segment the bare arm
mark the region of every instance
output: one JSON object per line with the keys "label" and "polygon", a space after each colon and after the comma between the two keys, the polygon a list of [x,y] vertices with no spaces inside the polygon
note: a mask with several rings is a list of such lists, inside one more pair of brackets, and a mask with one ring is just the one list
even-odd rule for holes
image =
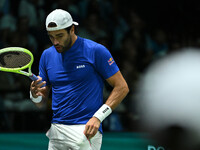
{"label": "bare arm", "polygon": [[[113,110],[118,106],[125,97],[128,94],[129,90],[128,86],[120,71],[118,71],[118,72],[106,80],[113,88],[113,89],[111,93],[105,103],[106,104]],[[101,121],[97,118],[96,117],[92,117],[87,123],[85,127],[84,133],[88,139],[92,138],[97,132],[100,126]]]}
{"label": "bare arm", "polygon": [[126,96],[128,94],[129,90],[128,86],[120,71],[117,72],[117,73],[106,80],[113,88],[113,89],[106,102],[104,103],[111,107],[112,110],[114,110],[121,102]]}

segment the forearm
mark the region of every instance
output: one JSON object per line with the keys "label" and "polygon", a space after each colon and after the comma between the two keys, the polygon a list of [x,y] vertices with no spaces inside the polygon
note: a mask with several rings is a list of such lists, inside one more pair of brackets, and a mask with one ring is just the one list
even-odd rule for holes
{"label": "forearm", "polygon": [[102,105],[99,109],[93,116],[99,119],[101,123],[107,116],[108,116],[112,113],[112,109],[113,111],[121,102],[125,97],[129,91],[127,84],[124,84],[124,87],[123,85],[115,86],[112,91],[110,95],[104,105]]}
{"label": "forearm", "polygon": [[125,97],[128,94],[129,90],[128,86],[126,82],[122,76],[119,70],[116,74],[111,77],[107,79],[107,81],[113,88],[113,89],[109,96],[104,105],[102,105],[99,109],[94,115],[94,117],[98,118],[101,122],[109,115],[113,112],[111,111],[114,110],[121,102]]}
{"label": "forearm", "polygon": [[127,85],[126,84],[122,86],[123,85],[121,85],[114,87],[111,93],[105,103],[106,104],[113,110],[117,107],[126,96],[128,94],[129,90]]}

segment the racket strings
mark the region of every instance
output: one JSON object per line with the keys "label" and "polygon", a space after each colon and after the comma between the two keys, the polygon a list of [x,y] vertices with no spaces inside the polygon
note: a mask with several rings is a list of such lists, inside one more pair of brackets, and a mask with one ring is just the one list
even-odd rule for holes
{"label": "racket strings", "polygon": [[25,66],[30,63],[31,59],[31,56],[28,54],[24,52],[18,51],[8,51],[10,52],[1,53],[0,56],[0,67],[9,68],[20,68],[24,66]]}

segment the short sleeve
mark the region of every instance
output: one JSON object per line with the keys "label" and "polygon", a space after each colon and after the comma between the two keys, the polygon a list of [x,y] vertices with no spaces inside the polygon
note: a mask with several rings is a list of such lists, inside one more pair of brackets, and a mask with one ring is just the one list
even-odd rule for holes
{"label": "short sleeve", "polygon": [[97,44],[94,49],[94,59],[95,59],[94,61],[95,67],[98,73],[102,75],[101,76],[105,79],[107,79],[112,76],[119,71],[119,69],[111,54],[107,48],[100,44]]}
{"label": "short sleeve", "polygon": [[50,85],[50,84],[47,72],[46,67],[47,63],[46,65],[45,57],[46,59],[45,54],[46,56],[45,52],[46,51],[44,51],[40,59],[39,68],[39,76],[42,77],[43,82],[44,81],[46,81],[46,85]]}

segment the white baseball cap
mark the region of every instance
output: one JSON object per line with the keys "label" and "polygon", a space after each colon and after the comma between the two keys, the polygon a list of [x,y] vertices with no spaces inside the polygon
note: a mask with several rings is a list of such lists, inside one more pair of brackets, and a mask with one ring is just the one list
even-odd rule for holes
{"label": "white baseball cap", "polygon": [[[46,27],[47,31],[52,31],[64,29],[72,25],[72,24],[77,25],[78,25],[78,23],[73,21],[72,17],[71,17],[70,13],[69,13],[66,11],[61,9],[57,9],[53,11],[47,16],[46,21]],[[56,25],[56,27],[48,27],[49,23],[55,23]]]}

